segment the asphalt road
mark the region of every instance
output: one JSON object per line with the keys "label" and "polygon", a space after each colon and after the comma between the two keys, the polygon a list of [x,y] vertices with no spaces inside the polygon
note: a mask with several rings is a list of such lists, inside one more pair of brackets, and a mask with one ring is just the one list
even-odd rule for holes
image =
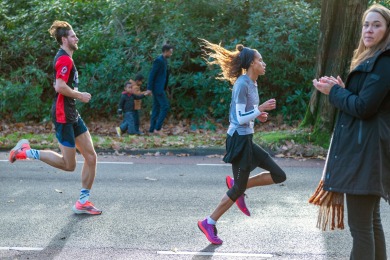
{"label": "asphalt road", "polygon": [[[100,216],[79,216],[72,213],[71,208],[79,195],[81,162],[74,173],[67,173],[50,167],[39,161],[22,161],[11,164],[6,161],[7,153],[0,153],[0,259],[311,259],[349,259],[351,240],[348,229],[341,231],[322,232],[316,228],[318,207],[306,203],[319,181],[324,161],[317,160],[302,161],[289,159],[277,159],[289,178],[284,184],[251,189],[247,191],[247,204],[253,216],[247,217],[234,206],[218,222],[218,234],[225,244],[219,246],[211,246],[197,227],[197,220],[202,219],[213,210],[227,189],[224,180],[226,175],[231,173],[231,168],[218,158],[208,158],[204,156],[179,157],[175,156],[143,156],[139,158],[127,156],[99,156],[98,173],[90,198],[104,213]],[[382,201],[382,219],[388,241],[390,238],[390,207]],[[390,242],[387,249],[390,254]]]}

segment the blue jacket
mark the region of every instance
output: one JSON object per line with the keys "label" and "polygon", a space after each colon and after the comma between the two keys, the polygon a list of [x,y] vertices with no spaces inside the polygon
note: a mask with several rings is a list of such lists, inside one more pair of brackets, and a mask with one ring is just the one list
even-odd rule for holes
{"label": "blue jacket", "polygon": [[161,94],[164,92],[168,82],[169,76],[167,61],[163,56],[164,55],[160,55],[154,60],[152,68],[149,75],[148,84],[147,89],[152,91],[155,94]]}
{"label": "blue jacket", "polygon": [[332,88],[329,97],[330,103],[340,110],[331,143],[325,175],[324,186],[325,190],[351,194],[371,194],[381,196],[389,202],[390,196],[390,44],[387,49],[366,60],[356,67],[349,75],[345,85],[345,89],[337,85]]}

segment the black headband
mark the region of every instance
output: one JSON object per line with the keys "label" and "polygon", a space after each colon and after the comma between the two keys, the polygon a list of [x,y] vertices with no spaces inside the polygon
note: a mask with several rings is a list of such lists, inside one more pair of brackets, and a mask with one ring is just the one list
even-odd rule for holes
{"label": "black headband", "polygon": [[247,70],[250,66],[250,65],[253,60],[255,55],[255,51],[252,49],[245,47],[241,50],[241,51],[239,55],[241,62],[241,66],[242,68]]}

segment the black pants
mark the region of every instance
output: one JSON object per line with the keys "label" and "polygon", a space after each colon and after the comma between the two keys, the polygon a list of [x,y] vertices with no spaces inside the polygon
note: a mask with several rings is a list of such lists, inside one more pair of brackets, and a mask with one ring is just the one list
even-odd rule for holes
{"label": "black pants", "polygon": [[139,111],[140,110],[134,110],[133,116],[134,120],[134,125],[136,133],[139,133],[140,132],[139,128],[140,126]]}
{"label": "black pants", "polygon": [[235,201],[245,192],[250,173],[250,172],[259,167],[270,172],[272,180],[276,183],[280,183],[286,181],[286,175],[284,171],[280,168],[270,156],[270,155],[259,146],[253,143],[251,147],[252,151],[252,155],[250,169],[243,169],[240,165],[240,158],[232,161],[232,167],[234,179],[234,186],[228,190],[227,194],[231,200]]}
{"label": "black pants", "polygon": [[373,195],[351,195],[347,194],[346,196],[348,216],[348,223],[353,240],[353,246],[350,257],[351,260],[387,260],[386,251],[386,246],[384,233],[381,222],[380,211],[380,197]]}

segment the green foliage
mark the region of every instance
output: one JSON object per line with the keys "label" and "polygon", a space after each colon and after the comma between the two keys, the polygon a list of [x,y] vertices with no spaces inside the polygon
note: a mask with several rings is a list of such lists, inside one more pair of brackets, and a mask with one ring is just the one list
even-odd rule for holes
{"label": "green foliage", "polygon": [[[47,30],[54,20],[66,20],[71,24],[79,38],[79,49],[73,56],[80,75],[79,89],[93,94],[89,104],[79,104],[79,110],[85,119],[96,116],[110,117],[115,113],[124,82],[141,72],[147,79],[153,61],[161,52],[161,45],[168,41],[176,47],[169,63],[171,75],[168,94],[171,104],[172,114],[177,119],[192,119],[197,127],[213,128],[209,125],[199,123],[209,121],[226,122],[231,96],[231,87],[228,82],[217,80],[216,76],[221,72],[219,68],[207,66],[202,58],[202,50],[199,44],[199,37],[222,45],[232,51],[239,42],[259,50],[267,64],[267,75],[260,80],[261,99],[277,98],[280,111],[290,123],[303,117],[311,85],[308,81],[314,76],[315,52],[318,36],[319,0],[296,1],[280,0],[269,1],[263,0],[199,0],[195,1],[177,0],[97,0],[93,1],[75,0],[26,1],[16,0],[3,0],[0,4],[0,71],[0,116],[3,117],[13,111],[13,120],[33,119],[38,121],[50,118],[50,107],[54,93],[52,85],[52,64],[58,45],[49,35]],[[151,98],[145,98],[143,104],[146,117],[151,105]]]}
{"label": "green foliage", "polygon": [[369,5],[371,5],[375,3],[381,4],[382,5],[388,8],[390,8],[390,0],[379,0],[381,1],[370,0],[369,3]]}
{"label": "green foliage", "polygon": [[[293,94],[289,94],[287,97],[284,105],[282,105],[282,113],[284,118],[288,123],[292,123],[295,121],[301,121],[305,115],[301,112],[304,111],[307,107],[307,102],[309,101],[311,94],[311,92],[305,90],[297,89],[299,90],[295,90]],[[296,112],[299,111],[298,113]]]}
{"label": "green foliage", "polygon": [[310,83],[315,73],[315,60],[317,41],[319,30],[319,22],[320,10],[303,1],[276,0],[272,1],[260,0],[258,4],[263,7],[258,9],[254,5],[250,17],[249,23],[251,25],[248,31],[247,44],[258,49],[267,65],[267,73],[261,80],[261,89],[265,97],[274,97],[278,98],[278,104],[281,108],[284,119],[290,122],[302,119],[308,102],[310,98],[310,94],[312,87]]}
{"label": "green foliage", "polygon": [[1,117],[9,117],[12,115],[14,119],[18,121],[27,119],[36,120],[40,119],[41,111],[45,104],[40,100],[43,90],[41,85],[42,81],[45,77],[45,73],[38,69],[32,66],[26,66],[25,68],[17,70],[11,73],[10,78],[12,80],[5,80],[0,78],[0,94],[1,98],[0,105],[0,112],[3,116]]}

